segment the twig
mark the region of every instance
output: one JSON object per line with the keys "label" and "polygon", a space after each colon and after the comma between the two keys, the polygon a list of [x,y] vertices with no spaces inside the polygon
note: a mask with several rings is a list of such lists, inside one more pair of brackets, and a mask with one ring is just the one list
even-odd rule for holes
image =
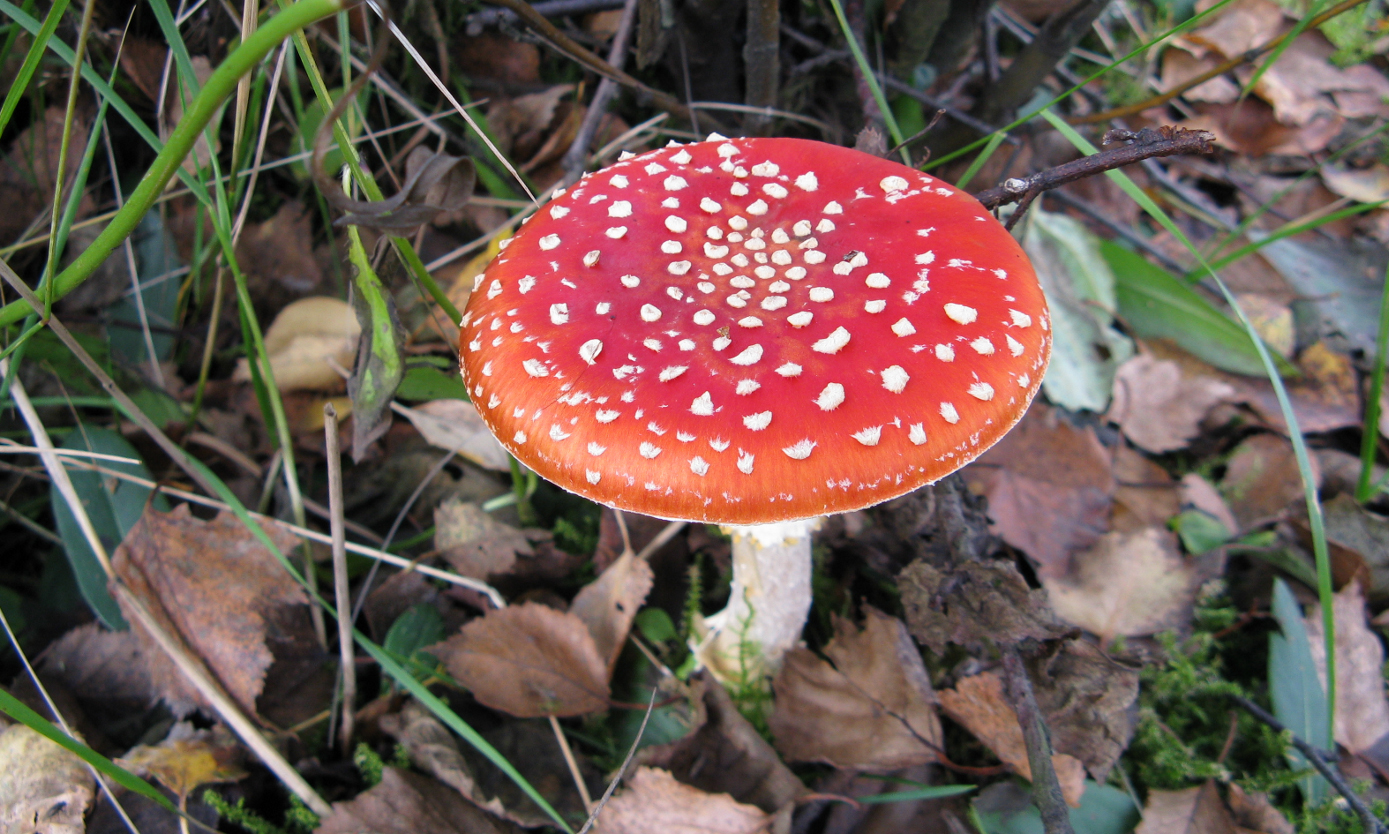
{"label": "twig", "polygon": [[1252,701],[1240,696],[1232,696],[1234,701],[1253,716],[1279,733],[1287,732],[1291,742],[1319,774],[1325,778],[1343,797],[1359,817],[1367,834],[1382,834],[1387,828],[1369,809],[1336,769],[1329,764],[1324,753],[1291,731],[1273,716]]}
{"label": "twig", "polygon": [[1051,758],[1052,750],[1027,672],[1016,648],[1009,646],[1002,649],[1002,660],[1007,695],[1022,727],[1032,779],[1033,799],[1039,810],[1046,834],[1073,834],[1068,811]]}
{"label": "twig", "polygon": [[591,830],[603,808],[614,793],[637,750],[655,706],[658,689],[653,687],[651,697],[642,722],[623,762],[597,804],[590,812],[589,818],[576,834],[586,834]]}
{"label": "twig", "polygon": [[[535,11],[545,17],[556,17],[622,8],[625,0],[546,0],[532,4]],[[514,24],[517,20],[516,14],[509,9],[501,8],[486,8],[466,16],[466,31],[469,36],[477,37],[485,28],[506,23]]]}
{"label": "twig", "polygon": [[1114,130],[1105,135],[1103,145],[1122,140],[1129,144],[1087,156],[1023,178],[1010,178],[1001,185],[975,193],[974,197],[990,209],[1021,200],[1028,195],[1051,190],[1068,183],[1137,162],[1156,157],[1213,152],[1213,133],[1165,126],[1157,129],[1146,129],[1136,132]]}
{"label": "twig", "polygon": [[648,98],[657,107],[688,121],[691,117],[689,108],[677,98],[648,86],[629,74],[612,66],[567,36],[523,0],[492,0],[495,4],[511,10],[526,24],[551,43],[559,50],[583,65],[588,69],[625,86]]}
{"label": "twig", "polygon": [[566,763],[584,806],[586,813],[592,813],[594,805],[579,767],[558,720],[554,715],[549,715],[549,723],[554,733]]}
{"label": "twig", "polygon": [[352,604],[346,562],[341,461],[339,444],[338,415],[332,403],[327,403],[323,407],[331,533],[335,599],[337,612],[341,675],[342,714],[340,748],[345,756],[350,756],[355,717],[356,683],[354,655]]}
{"label": "twig", "polygon": [[636,554],[636,559],[647,560],[658,550],[686,526],[688,522],[682,521],[672,521],[663,528],[661,532],[644,546],[640,552]]}
{"label": "twig", "polygon": [[[575,182],[583,172],[588,158],[588,150],[607,113],[608,107],[618,91],[617,83],[609,78],[603,78],[599,83],[575,138],[562,160],[566,181]],[[608,57],[609,63],[619,70],[623,68],[629,42],[636,23],[637,0],[626,0],[622,15],[612,41]]]}
{"label": "twig", "polygon": [[[1167,91],[1138,103],[1069,119],[1069,123],[1075,125],[1102,123],[1110,120],[1130,117],[1166,103],[1203,83],[1233,70],[1246,63],[1250,63],[1281,45],[1293,32],[1289,32],[1231,58],[1211,69],[1177,85]],[[1303,30],[1312,30],[1328,20],[1366,2],[1366,0],[1345,0],[1308,21]]]}

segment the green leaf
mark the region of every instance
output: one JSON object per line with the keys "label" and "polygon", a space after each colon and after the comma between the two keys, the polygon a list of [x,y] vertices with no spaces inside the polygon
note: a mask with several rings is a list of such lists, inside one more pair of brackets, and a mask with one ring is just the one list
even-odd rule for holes
{"label": "green leaf", "polygon": [[[1131,831],[1139,820],[1139,811],[1129,794],[1115,787],[1086,781],[1080,807],[1068,809],[1071,826],[1075,834],[1125,834]],[[1044,834],[1044,827],[1039,813],[1026,793],[1014,782],[996,784],[984,790],[973,804],[984,830],[992,834]]]}
{"label": "green leaf", "polygon": [[[142,515],[151,492],[151,488],[69,465],[67,467],[74,488],[100,540],[110,555]],[[84,599],[108,628],[121,631],[128,627],[116,603],[107,590],[107,576],[84,535],[71,508],[54,485],[49,493],[58,532]],[[81,450],[139,460],[139,454],[120,434],[104,429],[87,429],[80,426],[70,433],[61,448]],[[96,461],[102,467],[147,479],[151,478],[143,463],[124,463],[112,461]]]}
{"label": "green leaf", "polygon": [[437,608],[426,603],[419,603],[404,611],[391,626],[382,644],[383,649],[405,658],[412,658],[417,652],[426,647],[442,641],[445,637],[445,627],[443,619]]}
{"label": "green leaf", "polygon": [[943,798],[967,793],[979,789],[974,785],[940,785],[890,792],[863,797],[858,797],[857,801],[864,804],[879,804],[906,801]]}
{"label": "green leaf", "polygon": [[362,331],[355,371],[347,384],[353,407],[353,459],[360,460],[369,445],[389,428],[391,403],[404,376],[403,330],[397,318],[394,302],[386,295],[385,288],[370,263],[356,227],[349,228],[349,259],[355,268],[353,302]]}
{"label": "green leaf", "polygon": [[649,642],[658,644],[679,640],[679,633],[670,616],[662,609],[653,607],[641,610],[636,616],[634,621],[643,638]]}
{"label": "green leaf", "polygon": [[126,295],[111,307],[108,335],[113,356],[132,364],[148,366],[152,346],[156,360],[165,360],[171,357],[175,342],[174,333],[177,302],[181,285],[180,280],[171,276],[182,264],[175,250],[175,243],[162,221],[158,212],[151,212],[142,219],[131,237],[135,252],[135,258],[145,319],[151,327],[151,334],[147,343],[138,306],[133,294]]}
{"label": "green leaf", "polygon": [[[1283,580],[1276,579],[1274,589],[1272,612],[1279,624],[1282,633],[1270,634],[1269,685],[1274,714],[1284,726],[1319,750],[1331,750],[1327,699],[1311,655],[1309,639],[1300,607]],[[1320,774],[1312,773],[1297,782],[1307,804],[1318,805],[1327,797],[1330,786]],[[1294,770],[1306,770],[1311,767],[1299,751],[1290,747],[1286,754]]]}
{"label": "green leaf", "polygon": [[1231,534],[1222,522],[1209,514],[1197,509],[1187,509],[1172,519],[1172,525],[1181,539],[1183,546],[1188,553],[1195,555],[1203,554],[1224,544],[1230,539]]}
{"label": "green leaf", "polygon": [[431,401],[441,399],[453,399],[468,400],[467,390],[455,367],[448,374],[429,366],[414,366],[407,370],[396,393],[398,398],[413,401]]}
{"label": "green leaf", "polygon": [[[1106,241],[1099,248],[1115,275],[1117,307],[1120,316],[1138,337],[1169,339],[1191,354],[1213,366],[1233,373],[1261,377],[1265,375],[1264,368],[1251,338],[1245,330],[1181,280],[1149,262],[1138,254],[1115,243]],[[1274,359],[1284,374],[1296,374],[1296,369],[1280,356]]]}
{"label": "green leaf", "polygon": [[73,753],[99,771],[127,789],[140,794],[154,801],[171,812],[179,813],[173,804],[156,788],[148,782],[132,774],[65,733],[3,689],[0,689],[0,709],[17,721]]}
{"label": "green leaf", "polygon": [[1049,401],[1070,410],[1104,411],[1110,398],[1116,368],[1134,352],[1131,341],[1114,329],[1112,313],[1115,309],[1115,277],[1099,250],[1100,239],[1074,219],[1058,214],[1033,209],[1028,216],[1022,244],[1029,256],[1049,302],[1054,340],[1052,360],[1042,384]]}

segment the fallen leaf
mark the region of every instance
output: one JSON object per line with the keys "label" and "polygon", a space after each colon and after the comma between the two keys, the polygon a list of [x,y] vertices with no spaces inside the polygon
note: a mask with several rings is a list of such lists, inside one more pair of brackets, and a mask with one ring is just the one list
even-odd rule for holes
{"label": "fallen leaf", "polygon": [[1179,554],[1174,534],[1164,529],[1150,527],[1130,533],[1107,533],[1091,550],[1075,555],[1071,574],[1063,577],[1041,576],[1053,609],[1061,618],[1100,637],[1100,644],[1107,645],[1119,636],[1143,636],[1186,625],[1196,591],[1195,575],[1191,563]]}
{"label": "fallen leaf", "polygon": [[352,800],[333,804],[332,811],[315,830],[317,834],[358,834],[369,831],[375,834],[417,834],[421,832],[437,832],[441,834],[518,834],[522,830],[512,824],[495,819],[467,801],[453,789],[428,777],[388,766],[383,772],[381,781]]}
{"label": "fallen leaf", "polygon": [[1182,507],[1198,510],[1210,516],[1222,525],[1228,535],[1233,536],[1239,529],[1238,523],[1228,506],[1215,487],[1198,473],[1187,473],[1180,481],[1180,493]]}
{"label": "fallen leaf", "polygon": [[1363,571],[1368,573],[1368,581],[1362,585],[1373,607],[1380,608],[1377,604],[1389,598],[1389,518],[1364,508],[1350,496],[1343,494],[1323,503],[1323,512],[1326,537],[1335,557],[1335,551],[1342,551],[1346,561],[1363,567]]}
{"label": "fallen leaf", "polygon": [[[339,299],[327,297],[310,297],[293,302],[282,309],[264,333],[264,342],[277,388],[282,391],[307,390],[342,390],[345,380],[332,365],[349,369],[356,354],[361,328],[350,305]],[[244,358],[239,360],[233,375],[233,381],[244,382],[251,380],[249,363]]]}
{"label": "fallen leaf", "polygon": [[16,724],[0,732],[0,772],[6,777],[0,780],[0,831],[18,834],[81,834],[85,830],[82,818],[94,799],[94,781],[85,763],[77,756],[24,725]]}
{"label": "fallen leaf", "polygon": [[466,624],[457,635],[429,650],[441,660],[450,674],[468,688],[480,703],[517,717],[535,717],[580,715],[608,708],[609,695],[606,665],[583,621],[574,615],[532,602],[493,611]]}
{"label": "fallen leaf", "polygon": [[492,470],[505,472],[510,470],[510,457],[488,429],[474,406],[468,402],[456,399],[443,399],[421,404],[414,407],[395,406],[394,410],[406,417],[432,446],[447,450],[455,450],[472,461]]}
{"label": "fallen leaf", "polygon": [[1188,32],[1185,37],[1189,41],[1215,50],[1227,58],[1240,55],[1249,50],[1262,45],[1278,34],[1283,22],[1282,8],[1270,0],[1236,0],[1221,10],[1219,14],[1208,24]]}
{"label": "fallen leaf", "polygon": [[1164,453],[1184,448],[1190,440],[1198,435],[1201,422],[1214,405],[1232,400],[1236,392],[1232,386],[1212,377],[1183,381],[1180,367],[1174,362],[1159,359],[1149,354],[1134,356],[1120,366],[1115,373],[1113,397],[1106,419],[1119,425],[1122,432],[1137,446],[1151,453]]}
{"label": "fallen leaf", "polygon": [[[1303,499],[1302,480],[1291,444],[1287,439],[1278,435],[1265,433],[1251,436],[1241,443],[1230,457],[1220,488],[1242,531],[1281,516],[1291,503]],[[1319,481],[1314,460],[1314,485]]]}
{"label": "fallen leaf", "polygon": [[[1002,679],[995,672],[984,672],[958,680],[955,688],[940,691],[939,696],[942,709],[955,721],[965,728],[1015,772],[1030,782],[1032,778],[1023,732],[1016,713],[1006,698]],[[1053,752],[1052,761],[1065,801],[1072,807],[1078,807],[1084,790],[1085,770],[1083,763],[1071,756]]]}
{"label": "fallen leaf", "polygon": [[498,520],[475,504],[452,497],[434,509],[435,530],[434,545],[455,570],[464,575],[486,581],[491,577],[503,576],[511,573],[518,556],[534,556],[534,551],[524,531]]}
{"label": "fallen leaf", "polygon": [[1272,804],[1265,793],[1259,792],[1246,793],[1237,782],[1231,781],[1227,786],[1227,800],[1230,810],[1241,829],[1241,834],[1293,834],[1297,831],[1280,810]]}
{"label": "fallen leaf", "polygon": [[[1364,758],[1382,774],[1389,775],[1389,708],[1383,675],[1384,651],[1379,637],[1369,628],[1362,589],[1358,581],[1353,581],[1334,596],[1332,606],[1335,632],[1336,672],[1336,696],[1333,719],[1334,739],[1353,754]],[[1312,657],[1323,687],[1326,683],[1326,665],[1321,610],[1318,606],[1308,611],[1306,625]]]}
{"label": "fallen leaf", "polygon": [[1166,526],[1180,511],[1179,492],[1170,475],[1157,463],[1125,444],[1115,446],[1113,471],[1117,485],[1111,517],[1111,529],[1115,532],[1131,532],[1148,527]]}
{"label": "fallen leaf", "polygon": [[1049,606],[1045,590],[1030,589],[1012,561],[967,562],[948,574],[919,558],[901,572],[898,583],[909,629],[918,641],[938,655],[944,655],[949,644],[980,650],[998,645],[1015,645],[1026,640],[1046,640],[1060,638],[1070,630]]}
{"label": "fallen leaf", "polygon": [[[384,716],[380,723],[382,730],[392,736],[405,748],[413,765],[456,791],[461,795],[480,808],[498,817],[507,817],[507,811],[498,798],[485,796],[466,760],[459,750],[455,736],[426,708],[412,699],[398,713]],[[516,823],[529,826],[545,825],[549,818],[521,819],[510,817]]]}
{"label": "fallen leaf", "polygon": [[[407,155],[404,179],[396,195],[379,200],[354,200],[338,189],[324,189],[324,195],[333,206],[344,213],[333,225],[354,225],[370,229],[380,234],[409,236],[440,215],[461,209],[471,198],[476,182],[475,167],[470,159],[434,151],[423,145],[418,145]],[[327,130],[321,125],[318,134],[326,139]]]}
{"label": "fallen leaf", "polygon": [[1037,566],[1039,575],[1064,573],[1071,553],[1091,546],[1106,529],[1115,487],[1110,456],[1089,427],[1079,429],[1066,422],[1060,411],[1035,406],[1013,430],[963,472],[973,491],[985,494],[996,532],[1009,544],[1026,553]]}
{"label": "fallen leaf", "polygon": [[[1162,53],[1162,66],[1160,86],[1163,91],[1174,89],[1219,65],[1222,61],[1213,54],[1195,55],[1187,49],[1188,44],[1179,39],[1174,39],[1171,47]],[[1226,75],[1219,75],[1182,92],[1182,99],[1193,102],[1231,103],[1239,98],[1239,86]]]}
{"label": "fallen leaf", "polygon": [[68,690],[82,697],[99,693],[101,704],[126,713],[143,709],[160,697],[146,671],[145,650],[136,634],[129,630],[117,632],[104,630],[98,623],[89,623],[67,632],[44,652],[40,667],[45,679],[61,682]]}
{"label": "fallen leaf", "polygon": [[[1291,307],[1260,293],[1239,293],[1236,298],[1240,307],[1266,345],[1279,355],[1287,358],[1293,356],[1296,345],[1296,336],[1294,319]],[[1263,376],[1262,370],[1254,376]]]}
{"label": "fallen leaf", "polygon": [[936,761],[943,744],[939,720],[934,709],[935,695],[919,653],[902,622],[867,606],[862,631],[845,618],[834,617],[835,637],[824,647],[825,661],[803,647],[789,651],[774,682],[775,702],[769,725],[778,751],[789,761],[825,763],[842,768],[881,773]]}
{"label": "fallen leaf", "polygon": [[1043,652],[1030,656],[1025,661],[1032,681],[1037,702],[1050,733],[1054,749],[1080,760],[1096,782],[1104,783],[1115,763],[1127,748],[1136,725],[1139,684],[1139,672],[1106,655],[1090,642],[1079,638],[1050,643]]}
{"label": "fallen leaf", "polygon": [[654,575],[648,563],[630,553],[626,553],[599,575],[597,580],[583,587],[573,599],[569,611],[583,622],[594,640],[599,656],[605,659],[608,680],[612,675],[619,655],[625,643],[633,621],[651,589],[654,582]]}
{"label": "fallen leaf", "polygon": [[239,765],[240,747],[221,724],[212,730],[197,730],[188,722],[179,722],[174,725],[165,739],[155,746],[139,745],[115,761],[140,776],[153,777],[170,790],[181,800],[186,800],[194,789],[204,784],[234,782],[248,775]]}
{"label": "fallen leaf", "polygon": [[1319,171],[1322,180],[1331,191],[1341,196],[1363,203],[1381,202],[1389,199],[1389,167],[1381,163],[1376,163],[1368,167],[1356,169],[1347,168],[1331,165],[1323,165]]}
{"label": "fallen leaf", "polygon": [[[270,620],[287,607],[308,628],[307,598],[263,544],[230,513],[222,513],[206,522],[192,516],[187,505],[179,505],[169,514],[148,508],[112,556],[114,569],[135,596],[143,602],[169,633],[180,637],[242,708],[253,715],[267,672],[275,658],[266,643]],[[136,624],[153,683],[176,715],[183,716],[206,704],[143,628]],[[277,527],[266,525],[267,535],[284,552],[297,543],[295,537]],[[137,619],[122,609],[132,624]]]}
{"label": "fallen leaf", "polygon": [[1238,829],[1230,813],[1222,801],[1215,781],[1209,781],[1202,786],[1178,791],[1150,790],[1142,820],[1133,834],[1238,834]]}
{"label": "fallen leaf", "polygon": [[768,742],[739,711],[725,689],[710,674],[702,673],[691,681],[691,700],[694,711],[692,731],[683,738],[668,744],[644,748],[636,755],[635,764],[668,770],[682,782],[711,794],[727,793],[739,802],[750,804],[768,813],[776,812],[804,796],[808,791]]}
{"label": "fallen leaf", "polygon": [[[58,171],[65,113],[63,105],[53,105],[33,117],[29,125],[16,136],[0,164],[0,204],[6,208],[0,220],[0,239],[10,244],[36,220],[50,210]],[[90,129],[88,119],[80,114],[74,121],[69,148],[81,148],[86,145]],[[69,153],[63,176],[64,183],[71,183],[79,171],[83,154]],[[85,216],[91,205],[90,198],[84,198],[78,216]]]}
{"label": "fallen leaf", "polygon": [[[301,203],[291,199],[284,203],[272,217],[259,223],[247,223],[237,241],[236,250],[238,261],[251,284],[252,296],[260,300],[263,292],[273,299],[287,294],[294,297],[321,290],[324,276],[323,269],[313,250],[315,216]],[[328,328],[341,327],[338,322],[342,315],[335,311]],[[350,353],[343,365],[350,365]]]}
{"label": "fallen leaf", "polygon": [[598,818],[596,828],[606,834],[650,834],[657,831],[666,834],[754,834],[768,830],[769,815],[755,807],[737,802],[726,793],[710,794],[679,782],[667,771],[641,766],[628,778],[625,789],[617,793],[603,809]]}

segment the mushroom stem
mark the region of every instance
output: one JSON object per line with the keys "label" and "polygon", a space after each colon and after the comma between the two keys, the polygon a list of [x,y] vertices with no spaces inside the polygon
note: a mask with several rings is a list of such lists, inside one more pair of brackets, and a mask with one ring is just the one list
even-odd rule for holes
{"label": "mushroom stem", "polygon": [[705,619],[700,642],[694,647],[697,657],[720,681],[748,684],[776,674],[786,651],[798,644],[812,601],[811,533],[820,526],[820,517],[762,525],[725,527],[732,535],[732,582],[728,607]]}

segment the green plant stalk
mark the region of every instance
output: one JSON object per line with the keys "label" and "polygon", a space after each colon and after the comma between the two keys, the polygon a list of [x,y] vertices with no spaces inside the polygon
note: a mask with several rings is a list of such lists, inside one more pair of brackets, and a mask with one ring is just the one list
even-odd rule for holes
{"label": "green plant stalk", "polygon": [[[64,189],[64,177],[70,152],[72,129],[75,118],[77,98],[81,83],[81,72],[76,70],[71,74],[60,142],[58,162],[54,175],[54,201],[51,212],[46,272],[53,275],[59,254],[57,230],[61,220],[60,202]],[[79,67],[83,64],[95,6],[89,2],[84,6],[74,56],[74,66]],[[44,296],[45,309],[42,317],[45,322],[52,313],[54,283],[49,281]]]}
{"label": "green plant stalk", "polygon": [[989,137],[985,146],[970,164],[954,185],[963,191],[968,184],[997,149],[1006,139],[1006,134],[1002,132],[996,132]]}
{"label": "green plant stalk", "polygon": [[[858,67],[872,94],[895,146],[904,146],[905,139],[883,92],[869,63],[848,22],[840,0],[829,0],[838,21],[843,35],[852,53]],[[909,151],[904,147],[899,147],[899,152],[905,164],[911,165]]]}
{"label": "green plant stalk", "polygon": [[[1336,701],[1335,631],[1331,569],[1323,515],[1313,479],[1309,453],[1285,386],[1267,346],[1229,288],[1204,258],[1196,246],[1152,199],[1121,170],[1112,170],[1105,173],[1157,222],[1187,248],[1214,282],[1250,337],[1274,389],[1293,449],[1301,477],[1316,565],[1319,603],[1322,611],[1328,711],[1328,737],[1335,739],[1334,720]],[[1040,114],[1075,146],[1088,154],[1098,153],[1097,149],[1074,128],[1044,107]]]}
{"label": "green plant stalk", "polygon": [[1376,493],[1372,482],[1372,473],[1378,443],[1380,412],[1379,404],[1383,389],[1387,361],[1386,352],[1389,348],[1389,268],[1387,268],[1385,281],[1381,297],[1375,359],[1369,390],[1366,396],[1364,423],[1362,427],[1361,468],[1356,489],[1356,499],[1364,504]]}
{"label": "green plant stalk", "polygon": [[[252,70],[268,52],[293,33],[344,8],[345,0],[300,0],[274,17],[241,44],[212,75],[194,100],[122,210],[118,212],[91,245],[53,280],[53,299],[60,298],[82,283],[134,229],[181,167],[182,162],[225,99],[233,93],[241,76]],[[15,323],[32,311],[27,301],[17,300],[0,308],[0,328]]]}
{"label": "green plant stalk", "polygon": [[[51,8],[33,42],[18,73],[6,95],[3,105],[0,105],[0,134],[4,131],[24,93],[27,89],[40,60],[69,3],[69,0],[56,0]],[[7,47],[18,33],[12,32],[7,43]]]}
{"label": "green plant stalk", "polygon": [[[449,299],[446,293],[429,274],[410,241],[404,237],[392,236],[391,240],[403,262],[443,311],[455,322],[461,320],[461,313]],[[383,194],[372,175],[361,167],[359,156],[346,131],[340,122],[333,125],[334,137],[352,173],[353,179],[371,200],[383,200]],[[314,60],[306,37],[302,31],[295,33],[296,49],[307,72],[314,92],[326,114],[332,110],[334,104],[320,70]]]}
{"label": "green plant stalk", "polygon": [[[1260,240],[1252,242],[1216,259],[1209,262],[1210,269],[1217,270],[1276,241],[1311,230],[1343,218],[1361,214],[1389,204],[1389,200],[1381,200],[1371,203],[1366,203],[1348,207],[1304,223],[1291,223],[1281,227]],[[1193,283],[1201,277],[1203,269],[1198,268],[1190,271],[1182,278]]]}

